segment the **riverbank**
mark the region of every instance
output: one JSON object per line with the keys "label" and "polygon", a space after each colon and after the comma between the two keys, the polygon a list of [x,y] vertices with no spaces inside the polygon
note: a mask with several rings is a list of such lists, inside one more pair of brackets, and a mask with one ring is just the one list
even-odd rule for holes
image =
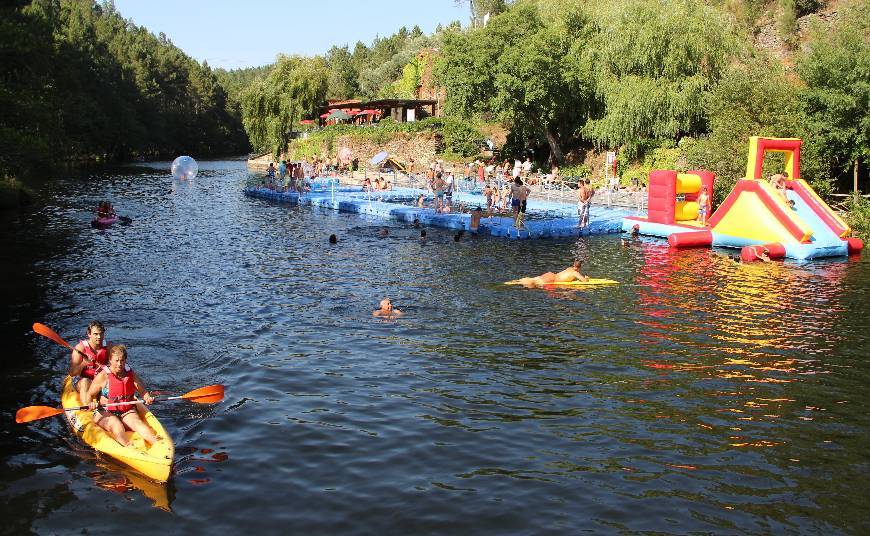
{"label": "riverbank", "polygon": [[32,203],[34,196],[34,192],[25,186],[17,179],[13,177],[8,176],[0,178],[0,209],[6,209],[15,208]]}

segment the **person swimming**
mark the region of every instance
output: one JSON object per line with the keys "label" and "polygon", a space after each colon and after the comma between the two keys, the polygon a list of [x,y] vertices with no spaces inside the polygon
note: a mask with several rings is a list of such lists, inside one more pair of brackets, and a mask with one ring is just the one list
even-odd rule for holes
{"label": "person swimming", "polygon": [[335,234],[331,234],[329,237],[329,243],[332,244],[336,244],[337,242],[337,237]]}
{"label": "person swimming", "polygon": [[380,301],[380,309],[373,311],[372,315],[375,317],[390,318],[395,318],[402,315],[402,311],[398,309],[393,307],[392,303],[390,298],[386,297]]}
{"label": "person swimming", "polygon": [[469,229],[472,234],[477,234],[479,230],[480,223],[482,216],[482,208],[479,206],[477,206],[472,213],[470,221]]}

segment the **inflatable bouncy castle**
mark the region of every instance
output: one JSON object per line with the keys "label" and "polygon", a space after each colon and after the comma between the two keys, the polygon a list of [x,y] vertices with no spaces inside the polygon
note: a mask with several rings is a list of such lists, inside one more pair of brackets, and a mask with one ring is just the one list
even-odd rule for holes
{"label": "inflatable bouncy castle", "polygon": [[[711,193],[714,179],[712,173],[695,171],[682,175],[672,171],[654,171],[650,173],[648,195],[648,213],[646,217],[625,217],[622,230],[667,238],[671,247],[714,246],[741,248],[741,257],[748,261],[763,257],[805,259],[853,254],[861,251],[863,244],[858,238],[850,238],[851,229],[816,193],[808,183],[801,178],[799,164],[801,139],[750,137],[746,176],[738,181],[725,200],[703,225],[697,218],[697,193],[703,185]],[[770,152],[780,152],[785,154],[785,167],[774,184],[762,178],[764,155]]]}

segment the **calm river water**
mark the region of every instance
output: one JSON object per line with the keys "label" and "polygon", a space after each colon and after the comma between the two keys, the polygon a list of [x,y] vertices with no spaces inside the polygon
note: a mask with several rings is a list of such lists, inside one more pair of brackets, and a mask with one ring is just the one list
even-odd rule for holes
{"label": "calm river water", "polygon": [[[853,534],[870,531],[870,410],[867,393],[870,388],[870,259],[738,265],[716,250],[671,251],[660,241],[621,242],[614,235],[569,241],[513,241],[483,238],[455,243],[450,232],[431,229],[424,244],[415,229],[390,222],[390,236],[378,239],[380,220],[304,207],[281,206],[243,196],[244,161],[201,162],[200,175],[190,184],[172,183],[168,163],[45,180],[38,208],[2,214],[2,310],[6,368],[0,398],[0,504],[3,533],[136,533],[545,534],[656,532]],[[14,412],[25,404],[56,404],[69,352],[29,330],[34,321],[47,323],[68,340],[78,340],[95,317],[106,323],[108,340],[128,344],[131,363],[154,389],[176,394],[215,382],[227,385],[226,400],[211,407],[178,400],[153,406],[178,448],[176,473],[167,486],[152,485],[73,440],[62,418],[14,425]],[[620,280],[618,287],[547,291],[503,286],[499,282],[566,266],[574,255],[584,256],[588,274]],[[88,208],[107,197],[134,223],[103,231],[90,228]],[[370,313],[385,295],[407,314],[395,322],[373,319]]]}

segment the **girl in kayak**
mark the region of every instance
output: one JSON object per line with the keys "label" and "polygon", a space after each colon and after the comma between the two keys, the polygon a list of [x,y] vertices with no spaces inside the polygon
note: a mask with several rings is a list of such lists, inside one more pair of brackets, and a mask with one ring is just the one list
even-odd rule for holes
{"label": "girl in kayak", "polygon": [[105,337],[105,331],[103,325],[100,321],[91,321],[87,329],[87,339],[80,341],[72,350],[70,359],[69,376],[78,377],[77,386],[79,397],[83,404],[88,403],[87,392],[94,377],[107,363],[107,351],[104,343]]}
{"label": "girl in kayak", "polygon": [[[93,380],[87,393],[87,402],[94,410],[94,422],[110,433],[122,445],[127,446],[131,443],[124,434],[126,429],[136,432],[149,443],[153,444],[161,439],[142,418],[143,411],[135,399],[136,392],[141,393],[145,404],[151,404],[154,399],[145,389],[142,383],[132,370],[126,366],[127,358],[127,348],[123,345],[115,345],[109,348],[108,365]],[[126,404],[104,407],[102,406],[120,402],[131,402]]]}
{"label": "girl in kayak", "polygon": [[100,202],[97,211],[97,218],[110,218],[115,215],[114,209],[111,203],[105,200]]}

